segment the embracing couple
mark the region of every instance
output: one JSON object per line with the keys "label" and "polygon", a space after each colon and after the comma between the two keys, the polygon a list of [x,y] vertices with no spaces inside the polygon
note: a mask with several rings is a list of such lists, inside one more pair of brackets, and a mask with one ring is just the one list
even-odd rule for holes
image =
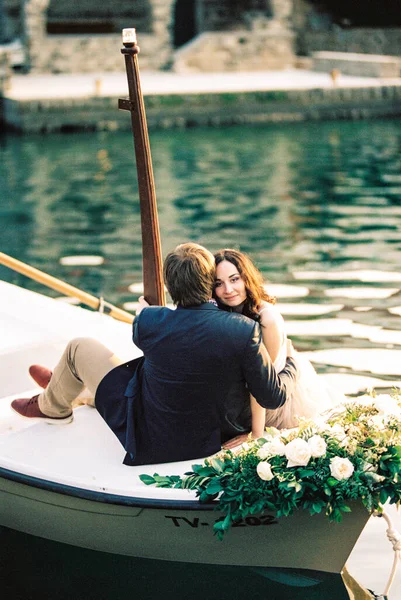
{"label": "embracing couple", "polygon": [[309,390],[302,390],[300,372],[294,360],[295,352],[286,338],[282,318],[274,305],[275,300],[264,291],[262,276],[246,255],[234,250],[222,250],[214,256],[205,248],[195,243],[186,243],[179,246],[167,256],[163,266],[165,283],[176,309],[148,305],[142,297],[133,326],[133,342],[144,353],[141,358],[125,363],[100,343],[90,338],[78,338],[71,341],[53,372],[44,367],[33,365],[29,373],[44,391],[30,399],[17,399],[12,402],[13,409],[23,416],[57,424],[70,423],[73,418],[72,404],[86,387],[95,399],[96,408],[126,450],[124,464],[133,465],[178,461],[204,457],[245,440],[250,432],[255,437],[261,436],[266,424],[287,427],[296,425],[296,416],[312,416],[324,408],[320,394],[313,406],[308,404]]}

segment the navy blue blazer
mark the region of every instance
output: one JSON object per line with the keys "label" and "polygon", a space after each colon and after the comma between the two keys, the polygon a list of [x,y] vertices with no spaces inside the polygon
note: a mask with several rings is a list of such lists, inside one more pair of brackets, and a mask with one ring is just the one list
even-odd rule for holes
{"label": "navy blue blazer", "polygon": [[210,302],[186,308],[179,306],[174,310],[163,307],[144,308],[133,323],[133,341],[145,356],[116,368],[104,378],[98,388],[95,401],[97,409],[117,436],[127,453],[124,463],[134,465],[185,460],[207,456],[220,450],[222,442],[241,433],[251,431],[250,392],[263,407],[273,409],[282,406],[295,387],[296,369],[293,359],[288,359],[286,369],[277,375],[261,339],[259,324],[239,314],[222,311]]}

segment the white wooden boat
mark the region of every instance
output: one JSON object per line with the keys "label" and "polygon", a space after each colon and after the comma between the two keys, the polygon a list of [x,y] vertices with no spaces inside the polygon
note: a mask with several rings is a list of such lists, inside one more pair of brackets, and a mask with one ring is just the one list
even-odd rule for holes
{"label": "white wooden boat", "polygon": [[27,373],[30,363],[41,363],[53,368],[69,338],[86,335],[98,338],[126,359],[140,355],[131,340],[131,326],[102,315],[58,301],[0,281],[0,318],[2,334],[0,342],[0,525],[22,532],[83,548],[136,557],[192,563],[309,569],[330,573],[340,573],[369,517],[362,505],[353,506],[351,514],[346,515],[342,524],[330,523],[326,517],[319,515],[312,517],[302,511],[291,517],[277,520],[268,515],[248,518],[230,531],[222,542],[212,534],[212,525],[220,516],[213,505],[199,504],[193,491],[146,487],[137,476],[142,473],[183,474],[196,461],[136,467],[123,466],[124,450],[94,408],[82,406],[75,409],[73,424],[59,427],[23,419],[11,410],[10,401],[16,397],[30,397],[37,389]]}

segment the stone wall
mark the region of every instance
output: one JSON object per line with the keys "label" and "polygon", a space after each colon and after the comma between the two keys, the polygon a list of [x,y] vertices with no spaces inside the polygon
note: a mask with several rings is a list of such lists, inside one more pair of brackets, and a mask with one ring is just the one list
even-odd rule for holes
{"label": "stone wall", "polygon": [[[130,4],[127,0],[116,7],[112,0],[105,0],[97,11],[95,0],[72,0],[63,4],[58,0],[24,0],[21,18],[21,30],[28,57],[28,68],[34,73],[47,72],[54,73],[112,71],[122,71],[120,51],[120,33],[113,31],[124,22],[120,18],[127,13],[125,26],[136,26],[132,21],[137,13],[141,28],[138,32],[141,49],[141,67],[145,69],[169,69],[174,61],[174,29],[178,6],[183,11],[183,0],[142,0],[132,3],[132,20],[127,11]],[[209,54],[208,62],[203,60],[202,49],[199,44],[192,47],[189,53],[180,54],[179,64],[184,65],[184,56],[189,56],[189,70],[233,70],[283,68],[294,63],[293,42],[290,20],[293,0],[193,0],[192,4],[196,25],[193,35],[209,32],[222,33],[222,37],[210,36],[208,43],[209,51],[215,55]],[[15,0],[0,0],[6,3],[9,9]],[[81,28],[85,28],[85,22],[89,32],[81,33]],[[102,33],[97,33],[95,28],[102,29]],[[59,33],[69,29],[70,33]],[[110,7],[115,7],[114,14]]]}
{"label": "stone wall", "polygon": [[212,31],[223,31],[235,29],[240,29],[246,26],[246,16],[247,14],[256,12],[266,17],[271,18],[274,16],[272,2],[269,0],[231,0],[227,2],[219,0],[202,0],[199,4],[200,9],[198,18],[199,32]]}
{"label": "stone wall", "polygon": [[21,12],[21,0],[0,0],[0,44],[8,43],[21,35],[21,22],[20,18]]}
{"label": "stone wall", "polygon": [[120,33],[124,27],[135,27],[142,33],[152,33],[152,5],[150,0],[119,0],[117,4],[114,0],[104,0],[100,3],[93,0],[69,0],[65,2],[58,0],[50,0],[47,12],[47,33],[63,34],[84,33]]}
{"label": "stone wall", "polygon": [[319,51],[312,53],[313,67],[315,71],[333,73],[333,76],[338,78],[339,74],[361,77],[394,78],[399,78],[401,73],[401,58],[387,55],[373,55],[365,53]]}
{"label": "stone wall", "polygon": [[[121,34],[86,35],[54,35],[45,37],[42,41],[38,52],[36,44],[31,47],[30,57],[31,73],[64,73],[103,72],[124,71],[124,59],[120,51],[122,47]],[[141,44],[145,51],[141,50],[140,57],[141,68],[145,69],[156,70],[162,67],[161,54],[156,52],[152,53],[148,50],[154,46],[154,36],[144,33],[141,37]]]}
{"label": "stone wall", "polygon": [[293,35],[288,31],[276,31],[267,27],[258,29],[242,30],[231,32],[209,32],[201,34],[194,40],[181,49],[175,52],[172,69],[176,72],[184,73],[189,72],[213,72],[278,70],[293,67],[295,63],[295,56],[293,52]]}
{"label": "stone wall", "polygon": [[310,4],[305,0],[295,0],[292,18],[293,25],[296,35],[296,54],[303,56],[308,56],[317,51],[329,51],[384,55],[401,56],[401,28],[342,28],[332,23],[328,14]]}
{"label": "stone wall", "polygon": [[[147,122],[150,130],[162,128],[180,128],[190,126],[215,126],[247,123],[252,124],[286,122],[297,122],[309,120],[352,119],[369,119],[380,117],[401,115],[401,85],[385,86],[378,85],[373,87],[343,88],[336,86],[329,88],[234,93],[145,95]],[[45,132],[80,130],[131,130],[131,120],[127,111],[118,111],[116,97],[95,97],[20,101],[5,98],[3,118],[7,127],[23,132],[47,133]]]}
{"label": "stone wall", "polygon": [[[119,50],[121,46],[121,33],[111,34],[89,34],[51,35],[47,34],[47,11],[49,4],[49,0],[26,0],[24,7],[23,20],[24,24],[25,38],[31,72],[50,72],[54,73],[67,72],[120,71],[124,68]],[[167,25],[171,17],[171,8],[174,0],[149,0],[152,8],[152,32],[148,34],[140,34],[138,42],[141,47],[141,65],[147,69],[160,69],[170,60],[172,52],[170,41],[170,34]],[[133,24],[127,23],[128,27]]]}
{"label": "stone wall", "polygon": [[9,56],[8,52],[0,46],[0,99],[3,94],[3,92],[7,89],[9,81],[11,74]]}
{"label": "stone wall", "polygon": [[401,28],[389,29],[373,29],[369,28],[343,29],[337,26],[333,26],[328,31],[316,31],[306,30],[299,34],[298,39],[298,43],[299,49],[302,54],[309,55],[313,52],[318,51],[333,51],[384,55],[401,56]]}
{"label": "stone wall", "polygon": [[[174,49],[174,14],[180,0],[125,0],[117,6],[113,0],[105,0],[97,11],[99,20],[108,18],[115,29],[126,20],[125,26],[136,26],[132,21],[137,14],[140,26],[138,30],[141,53],[141,67],[147,69],[167,69],[174,63],[179,70],[227,70],[284,68],[293,62],[293,55],[308,56],[317,51],[332,51],[401,56],[401,28],[385,29],[343,29],[332,24],[329,17],[304,0],[192,0],[195,12],[196,34],[209,33],[223,34],[208,37],[209,56],[204,58],[200,42],[188,42],[192,48]],[[34,72],[121,71],[120,33],[48,34],[50,21],[74,19],[76,13],[79,24],[97,13],[95,0],[73,0],[63,3],[58,0],[0,0],[0,33],[6,41],[21,37],[27,50],[28,66]]]}
{"label": "stone wall", "polygon": [[[220,3],[220,10],[217,10],[217,0],[207,0],[204,7],[208,9],[209,20],[205,17],[202,25],[206,30],[173,54],[173,70],[177,72],[210,72],[278,70],[295,66],[294,37],[289,20],[292,7],[292,0],[271,0],[267,3],[256,0],[232,4]],[[269,5],[269,9],[243,11],[241,20],[231,21],[230,8],[238,10],[239,3],[243,7],[260,7]]]}

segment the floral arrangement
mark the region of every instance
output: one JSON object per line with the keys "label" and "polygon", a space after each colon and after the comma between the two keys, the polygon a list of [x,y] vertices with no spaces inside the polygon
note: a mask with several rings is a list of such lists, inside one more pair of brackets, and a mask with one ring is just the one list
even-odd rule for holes
{"label": "floral arrangement", "polygon": [[297,428],[285,430],[267,428],[264,437],[246,442],[236,450],[224,450],[196,465],[184,476],[140,475],[141,480],[146,484],[167,487],[194,489],[201,502],[216,501],[216,506],[225,516],[214,524],[214,530],[220,540],[233,523],[252,515],[268,511],[279,517],[291,515],[296,509],[307,509],[311,515],[324,511],[330,520],[340,522],[343,513],[350,512],[349,501],[360,500],[369,511],[382,511],[381,505],[387,502],[399,504],[401,499],[401,400],[398,392],[390,396],[372,394],[344,402],[312,421],[301,419]]}

